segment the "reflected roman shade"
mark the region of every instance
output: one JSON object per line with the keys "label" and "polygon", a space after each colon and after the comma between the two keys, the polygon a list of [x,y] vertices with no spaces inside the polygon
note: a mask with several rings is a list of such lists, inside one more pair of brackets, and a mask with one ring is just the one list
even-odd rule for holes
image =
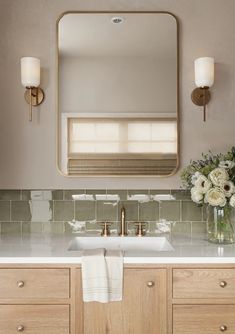
{"label": "reflected roman shade", "polygon": [[150,119],[132,118],[115,118],[109,119],[105,118],[68,118],[68,161],[67,165],[69,175],[80,173],[101,174],[103,173],[111,175],[117,174],[122,175],[128,174],[143,175],[147,172],[152,175],[157,174],[166,175],[172,172],[176,165],[177,157],[177,123],[176,119],[168,119],[154,118]]}

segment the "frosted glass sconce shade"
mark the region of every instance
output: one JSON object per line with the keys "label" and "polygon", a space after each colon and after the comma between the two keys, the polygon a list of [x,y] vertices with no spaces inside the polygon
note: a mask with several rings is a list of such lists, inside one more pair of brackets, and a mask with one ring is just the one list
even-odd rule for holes
{"label": "frosted glass sconce shade", "polygon": [[210,57],[203,57],[195,60],[194,64],[195,68],[195,83],[197,87],[210,87],[213,85],[214,81],[214,58]]}
{"label": "frosted glass sconce shade", "polygon": [[40,59],[33,57],[25,57],[21,58],[21,81],[22,85],[26,88],[25,94],[24,94],[26,102],[30,105],[29,112],[29,121],[32,121],[32,106],[37,106],[41,104],[44,99],[44,94],[43,90],[39,87],[40,83]]}
{"label": "frosted glass sconce shade", "polygon": [[203,117],[204,123],[206,120],[206,106],[209,102],[211,97],[209,89],[213,84],[214,82],[214,58],[210,57],[200,57],[202,58],[198,58],[194,61],[195,79],[195,83],[197,87],[198,88],[194,89],[191,95],[191,100],[192,98],[193,103],[199,106],[203,106]]}
{"label": "frosted glass sconce shade", "polygon": [[40,59],[32,57],[24,57],[22,58],[21,59],[21,81],[23,86],[26,87],[38,87],[40,83]]}

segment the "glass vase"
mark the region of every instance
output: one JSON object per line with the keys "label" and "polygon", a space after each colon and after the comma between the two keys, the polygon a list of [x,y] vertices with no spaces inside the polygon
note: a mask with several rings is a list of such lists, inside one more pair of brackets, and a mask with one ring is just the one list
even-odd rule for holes
{"label": "glass vase", "polygon": [[230,244],[235,242],[234,231],[231,219],[232,209],[232,208],[228,206],[222,207],[218,207],[208,206],[207,209],[207,227],[208,241],[213,243],[220,244]]}

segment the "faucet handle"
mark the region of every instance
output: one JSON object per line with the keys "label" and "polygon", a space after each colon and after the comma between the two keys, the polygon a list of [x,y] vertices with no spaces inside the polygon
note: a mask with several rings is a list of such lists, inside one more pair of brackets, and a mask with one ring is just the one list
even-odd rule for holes
{"label": "faucet handle", "polygon": [[142,222],[138,222],[136,223],[135,224],[136,228],[137,226],[136,232],[136,236],[140,237],[145,235],[146,234],[146,230],[145,232],[144,228],[146,225],[146,223]]}
{"label": "faucet handle", "polygon": [[101,222],[103,223],[99,223],[102,227],[101,236],[105,236],[106,237],[110,235],[110,227],[112,224],[113,223],[105,222]]}

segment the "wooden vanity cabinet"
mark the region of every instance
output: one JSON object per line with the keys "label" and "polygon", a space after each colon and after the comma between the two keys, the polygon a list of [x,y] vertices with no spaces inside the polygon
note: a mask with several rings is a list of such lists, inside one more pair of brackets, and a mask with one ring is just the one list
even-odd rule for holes
{"label": "wooden vanity cabinet", "polygon": [[235,265],[160,265],[124,265],[124,292],[122,301],[103,304],[95,302],[83,303],[82,290],[81,269],[80,265],[1,265],[0,267],[0,334],[12,334],[20,332],[27,334],[179,334],[220,334],[224,332],[231,334],[235,334]]}
{"label": "wooden vanity cabinet", "polygon": [[231,334],[235,334],[235,305],[174,305],[173,310],[173,318],[174,334],[213,334],[226,332]]}
{"label": "wooden vanity cabinet", "polygon": [[[125,268],[124,273],[124,287],[123,300],[119,302],[113,302],[106,304],[97,303],[97,302],[82,303],[83,313],[83,323],[78,333],[89,334],[141,334],[145,333],[152,334],[167,334],[167,300],[166,269],[144,268]],[[78,276],[81,281],[81,273],[78,269]],[[82,310],[78,308],[78,313]]]}
{"label": "wooden vanity cabinet", "polygon": [[224,265],[196,267],[197,266],[190,267],[189,265],[186,267],[173,268],[172,273],[172,304],[173,334],[217,334],[222,333],[235,334],[235,266],[229,266]]}
{"label": "wooden vanity cabinet", "polygon": [[0,268],[0,334],[14,334],[18,333],[33,334],[70,334],[75,333],[74,328],[74,322],[72,319],[72,313],[74,309],[74,302],[71,296],[71,289],[73,289],[73,284],[71,281],[71,268],[67,267],[58,268],[52,265],[45,265],[41,266],[33,265],[28,266],[24,265],[20,265],[16,266],[12,265],[6,266],[2,265]]}
{"label": "wooden vanity cabinet", "polygon": [[18,333],[33,334],[69,334],[69,305],[0,305],[0,334],[14,334]]}

